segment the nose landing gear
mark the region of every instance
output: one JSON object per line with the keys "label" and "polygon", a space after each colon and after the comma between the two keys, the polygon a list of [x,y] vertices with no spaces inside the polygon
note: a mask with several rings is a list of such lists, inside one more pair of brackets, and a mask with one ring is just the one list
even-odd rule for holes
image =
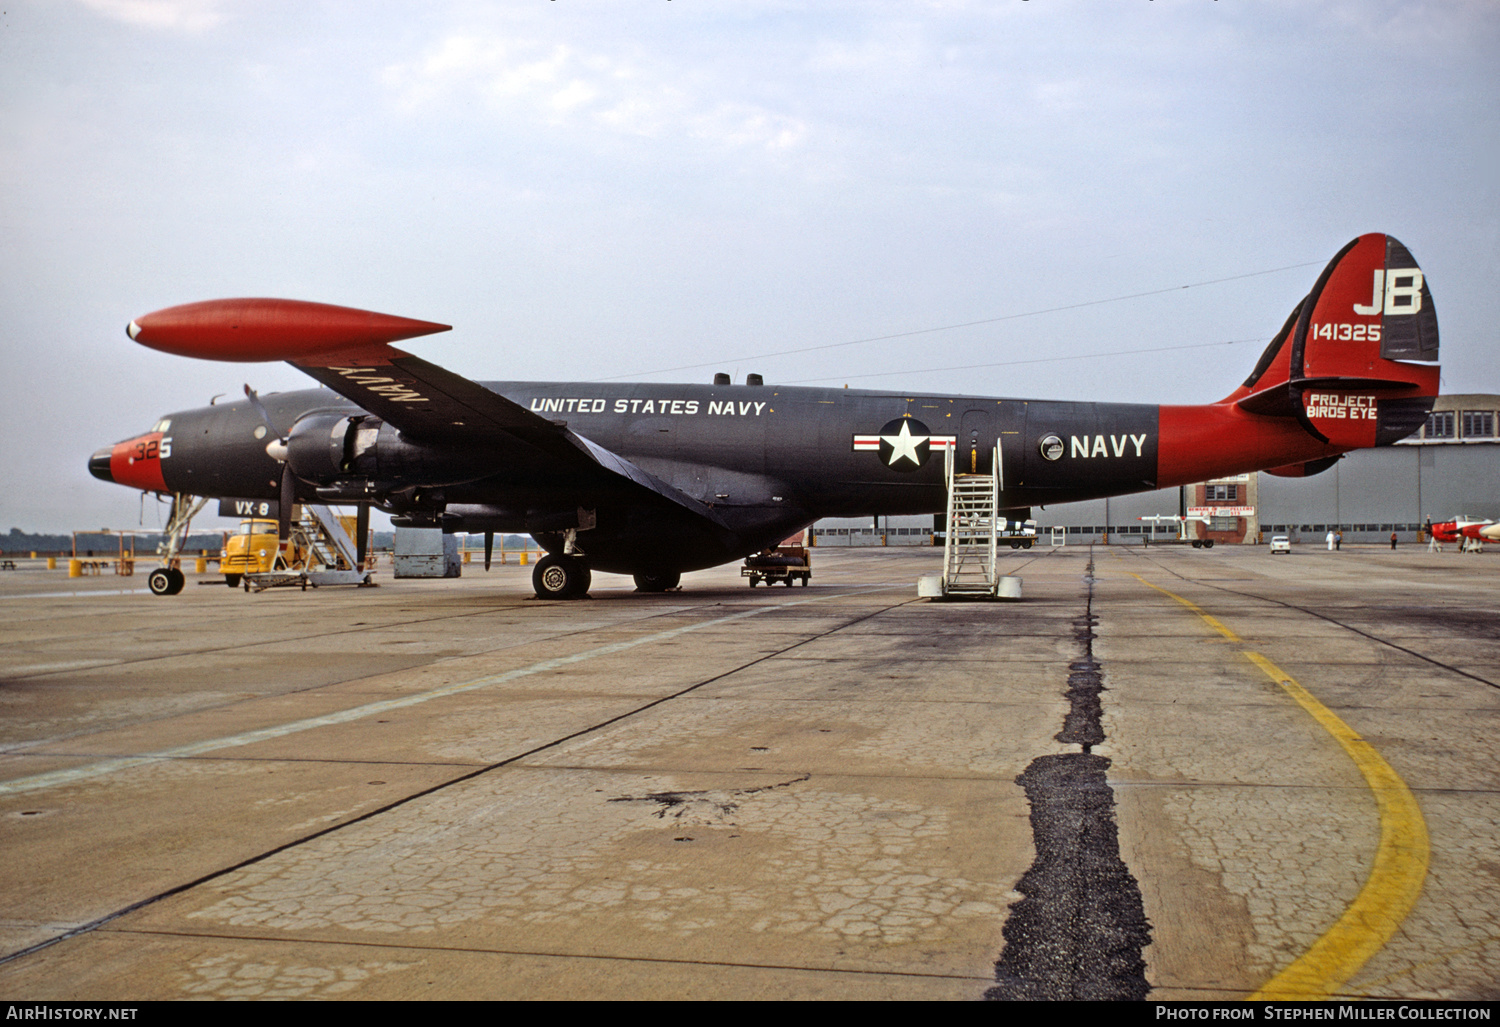
{"label": "nose landing gear", "polygon": [[161,567],[151,572],[147,580],[148,587],[152,594],[160,596],[165,595],[175,595],[181,592],[185,583],[185,576],[181,570],[173,567]]}

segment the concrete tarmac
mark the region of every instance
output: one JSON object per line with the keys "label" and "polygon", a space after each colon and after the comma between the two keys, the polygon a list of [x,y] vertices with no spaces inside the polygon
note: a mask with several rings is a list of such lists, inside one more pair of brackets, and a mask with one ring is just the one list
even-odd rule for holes
{"label": "concrete tarmac", "polygon": [[528,568],[467,566],[462,579],[249,595],[190,576],[181,596],[153,598],[137,576],[86,580],[29,568],[0,574],[0,990],[9,999],[345,998],[978,999],[985,997],[1243,998],[1263,988],[1321,988],[1323,997],[1500,998],[1500,771],[1500,617],[1495,556],[1345,546],[1343,551],[1082,546],[1005,554],[1026,589],[1020,604],[917,601],[915,578],[941,569],[935,549],[817,549],[811,587],[747,589],[734,566],[686,576],[681,592],[637,595],[626,578],[597,574],[590,600],[559,604],[530,598]]}

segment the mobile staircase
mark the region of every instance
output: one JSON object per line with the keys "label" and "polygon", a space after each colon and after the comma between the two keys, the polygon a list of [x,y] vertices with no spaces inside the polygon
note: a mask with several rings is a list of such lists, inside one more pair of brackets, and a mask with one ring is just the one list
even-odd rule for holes
{"label": "mobile staircase", "polygon": [[999,476],[994,474],[956,473],[953,449],[945,452],[945,476],[947,488],[946,534],[942,591],[945,596],[993,596],[995,592],[999,531],[997,520],[999,508]]}
{"label": "mobile staircase", "polygon": [[938,598],[1020,598],[1020,579],[999,574],[998,557],[1001,536],[1008,530],[1001,503],[1003,476],[999,444],[992,450],[991,474],[958,473],[952,447],[945,451],[945,479],[947,490],[947,507],[943,573],[939,576],[929,576],[919,581],[919,596]]}
{"label": "mobile staircase", "polygon": [[247,573],[243,579],[246,590],[262,591],[274,587],[300,586],[304,590],[309,586],[370,584],[370,574],[360,564],[355,544],[331,509],[326,505],[305,503],[300,506],[300,518],[291,524],[289,534],[290,544],[284,547],[283,552],[301,554],[290,566],[283,555],[278,555],[276,568],[267,572]]}

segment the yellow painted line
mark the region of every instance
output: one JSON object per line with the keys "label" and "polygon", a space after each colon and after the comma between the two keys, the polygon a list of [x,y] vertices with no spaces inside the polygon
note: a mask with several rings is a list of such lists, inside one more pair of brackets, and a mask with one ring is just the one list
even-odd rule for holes
{"label": "yellow painted line", "polygon": [[[1248,998],[1254,1001],[1327,1000],[1392,938],[1420,896],[1429,864],[1430,840],[1420,808],[1406,783],[1371,745],[1267,657],[1246,647],[1241,653],[1278,685],[1328,732],[1356,765],[1373,794],[1379,810],[1381,835],[1368,879],[1345,913],[1305,952]],[[1230,642],[1245,644],[1231,629],[1190,601],[1131,572],[1132,577],[1192,610]]]}

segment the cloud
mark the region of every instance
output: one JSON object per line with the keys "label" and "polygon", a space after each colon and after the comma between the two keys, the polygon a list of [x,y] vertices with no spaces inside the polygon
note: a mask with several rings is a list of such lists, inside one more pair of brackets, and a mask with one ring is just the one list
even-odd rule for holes
{"label": "cloud", "polygon": [[79,0],[84,6],[100,14],[118,21],[147,28],[189,31],[202,31],[213,28],[225,20],[221,0]]}
{"label": "cloud", "polygon": [[645,62],[584,51],[569,45],[488,35],[454,34],[431,46],[417,59],[388,67],[383,77],[401,109],[412,112],[449,104],[459,109],[478,98],[490,116],[525,118],[541,124],[640,137],[689,139],[721,148],[781,150],[797,145],[809,132],[805,121],[743,100],[713,95],[716,91],[696,76],[670,73],[648,66]]}

